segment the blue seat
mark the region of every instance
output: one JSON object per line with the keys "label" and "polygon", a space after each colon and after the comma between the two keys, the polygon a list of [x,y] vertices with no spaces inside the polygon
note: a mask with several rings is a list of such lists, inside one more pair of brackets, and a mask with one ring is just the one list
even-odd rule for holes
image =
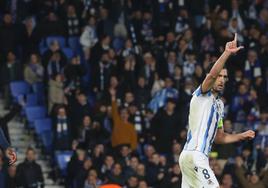
{"label": "blue seat", "polygon": [[52,153],[53,145],[53,135],[52,131],[45,131],[41,133],[41,139],[44,146],[44,148],[46,152],[51,154]]}
{"label": "blue seat", "polygon": [[63,48],[62,50],[65,55],[68,59],[71,59],[74,55],[74,51],[70,48]]}
{"label": "blue seat", "polygon": [[38,98],[38,104],[40,105],[44,105],[45,101],[45,98],[44,93],[45,93],[44,84],[41,82],[37,82],[33,84],[32,83],[32,88],[33,92],[37,94]]}
{"label": "blue seat", "polygon": [[33,106],[37,106],[38,104],[38,95],[34,93],[29,93],[31,94],[27,94],[26,97],[26,106],[28,107]]}
{"label": "blue seat", "polygon": [[17,101],[17,98],[21,95],[25,95],[29,93],[30,91],[30,86],[27,82],[23,81],[14,81],[10,83],[11,96],[12,95]]}
{"label": "blue seat", "polygon": [[79,52],[77,51],[81,48],[79,40],[79,37],[69,37],[68,40],[68,46],[75,52]]}
{"label": "blue seat", "polygon": [[43,119],[38,119],[34,121],[34,125],[35,131],[37,135],[41,135],[43,132],[47,131],[51,131],[52,129],[52,120],[49,118],[45,118]]}
{"label": "blue seat", "polygon": [[25,108],[26,116],[27,119],[29,123],[29,127],[32,128],[34,128],[34,121],[38,119],[41,119],[46,117],[46,108],[43,106],[35,106],[33,107],[27,107]]}
{"label": "blue seat", "polygon": [[71,151],[56,151],[55,154],[56,161],[59,168],[63,176],[64,176],[68,173],[66,171],[68,162],[70,161],[73,154],[73,152]]}
{"label": "blue seat", "polygon": [[40,54],[42,55],[46,54],[44,53],[49,49],[46,47],[40,47],[39,50]]}
{"label": "blue seat", "polygon": [[61,48],[64,48],[66,46],[66,42],[65,37],[61,36],[50,36],[46,38],[46,44],[48,48],[52,42],[56,40],[57,40]]}

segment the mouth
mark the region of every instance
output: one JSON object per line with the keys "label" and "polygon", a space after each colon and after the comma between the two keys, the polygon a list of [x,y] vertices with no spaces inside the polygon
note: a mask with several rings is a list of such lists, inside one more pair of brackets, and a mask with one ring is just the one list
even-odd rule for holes
{"label": "mouth", "polygon": [[218,89],[221,90],[225,87],[222,85],[218,85]]}

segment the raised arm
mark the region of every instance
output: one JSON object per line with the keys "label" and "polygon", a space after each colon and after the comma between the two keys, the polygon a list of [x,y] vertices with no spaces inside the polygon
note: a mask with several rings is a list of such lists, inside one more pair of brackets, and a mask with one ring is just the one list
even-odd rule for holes
{"label": "raised arm", "polygon": [[225,144],[232,143],[245,140],[250,140],[254,138],[255,136],[255,132],[251,130],[246,131],[242,133],[236,134],[229,134],[224,132],[223,128],[219,128],[221,129],[218,129],[215,139],[215,143],[218,144]]}
{"label": "raised arm", "polygon": [[221,71],[230,55],[235,53],[239,51],[239,50],[243,48],[243,46],[237,47],[237,34],[235,34],[234,40],[226,43],[225,50],[213,66],[209,73],[207,75],[201,86],[202,93],[206,93],[207,92],[213,87],[214,83],[220,72]]}

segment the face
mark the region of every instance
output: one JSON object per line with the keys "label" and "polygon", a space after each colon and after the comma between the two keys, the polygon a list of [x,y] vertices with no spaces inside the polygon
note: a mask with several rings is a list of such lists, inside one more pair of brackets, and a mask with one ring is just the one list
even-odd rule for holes
{"label": "face", "polygon": [[179,175],[181,172],[179,164],[175,164],[173,167],[173,173]]}
{"label": "face", "polygon": [[115,164],[113,171],[114,175],[120,175],[122,171],[120,164]]}
{"label": "face", "polygon": [[176,106],[176,104],[172,102],[168,102],[166,106],[168,112],[169,111],[174,111],[174,109]]}
{"label": "face", "polygon": [[33,64],[37,64],[38,63],[38,59],[37,55],[33,54],[32,56],[31,54],[31,63]]}
{"label": "face", "polygon": [[137,170],[136,171],[138,175],[144,176],[145,174],[145,166],[143,164],[139,164],[137,167]]}
{"label": "face", "polygon": [[126,122],[126,120],[127,122],[129,117],[128,110],[126,109],[122,109],[120,112],[120,116],[122,120]]}
{"label": "face", "polygon": [[130,188],[133,187],[133,188],[138,186],[138,181],[137,177],[130,177],[128,181],[129,186]]}
{"label": "face", "polygon": [[255,174],[251,176],[250,177],[250,182],[253,184],[257,184],[259,181],[259,177]]}
{"label": "face", "polygon": [[146,83],[145,84],[145,79],[142,77],[141,76],[138,80],[138,84],[140,87],[144,87]]}
{"label": "face", "polygon": [[160,158],[158,154],[153,154],[152,158],[152,162],[157,165],[158,163],[159,165],[160,159]]}
{"label": "face", "polygon": [[168,62],[172,63],[176,63],[176,53],[174,52],[170,52],[168,55]]}
{"label": "face", "polygon": [[105,159],[105,164],[108,166],[112,166],[114,164],[114,160],[112,156],[107,156]]}
{"label": "face", "polygon": [[66,112],[64,108],[60,108],[58,111],[59,116],[65,116],[66,114]]}
{"label": "face", "polygon": [[134,101],[134,97],[133,93],[129,92],[128,91],[125,95],[125,101],[128,103],[130,103]]}
{"label": "face", "polygon": [[34,161],[35,159],[35,152],[32,150],[28,150],[26,154],[26,159],[29,161]]}
{"label": "face", "polygon": [[17,57],[13,54],[15,53],[9,52],[7,56],[7,60],[10,62],[14,61],[16,58]]}
{"label": "face", "polygon": [[223,91],[225,86],[226,81],[227,83],[228,78],[227,69],[222,69],[215,82],[213,88],[214,91],[219,92]]}
{"label": "face", "polygon": [[173,82],[170,78],[166,78],[165,81],[165,85],[167,88],[171,88],[173,84]]}
{"label": "face", "polygon": [[147,183],[144,181],[140,181],[139,186],[138,188],[148,188]]}
{"label": "face", "polygon": [[121,149],[121,155],[124,157],[128,156],[129,152],[130,152],[128,147],[127,146],[123,146]]}
{"label": "face", "polygon": [[89,116],[85,116],[83,120],[83,123],[84,127],[89,127],[89,126],[91,123],[91,118]]}
{"label": "face", "polygon": [[181,151],[181,145],[179,143],[175,143],[172,148],[173,153],[175,154],[179,154]]}
{"label": "face", "polygon": [[223,176],[222,183],[223,185],[228,186],[232,186],[233,182],[232,177],[230,174],[226,174]]}

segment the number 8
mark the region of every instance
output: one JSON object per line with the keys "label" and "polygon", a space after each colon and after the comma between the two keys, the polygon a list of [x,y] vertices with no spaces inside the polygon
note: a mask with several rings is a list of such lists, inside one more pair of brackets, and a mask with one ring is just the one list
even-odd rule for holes
{"label": "number 8", "polygon": [[210,178],[210,176],[207,169],[203,169],[202,172],[203,173],[205,178],[208,179]]}

